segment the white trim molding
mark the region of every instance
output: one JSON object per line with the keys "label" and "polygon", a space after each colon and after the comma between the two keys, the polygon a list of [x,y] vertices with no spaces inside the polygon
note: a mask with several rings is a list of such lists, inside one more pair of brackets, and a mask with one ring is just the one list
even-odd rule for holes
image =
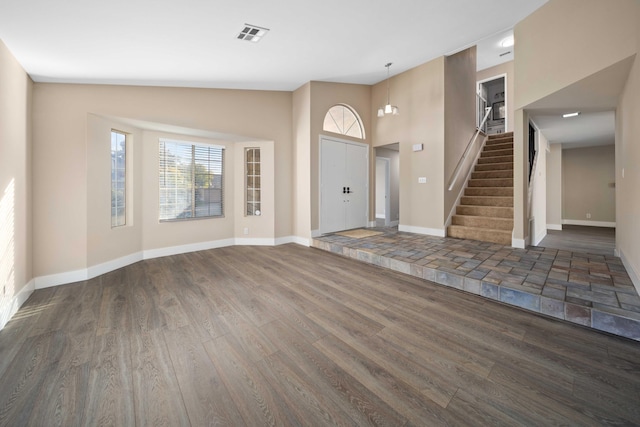
{"label": "white trim molding", "polygon": [[420,227],[400,224],[398,227],[398,231],[419,234],[434,236],[439,237],[446,237],[445,229],[437,229]]}
{"label": "white trim molding", "polygon": [[147,250],[143,251],[143,260],[186,253],[212,249],[224,247],[233,246],[236,240],[230,237],[229,239],[225,239],[205,242],[162,248]]}
{"label": "white trim molding", "polygon": [[562,222],[563,225],[573,225],[586,226],[601,227],[616,228],[616,222],[597,221],[583,220],[563,219]]}
{"label": "white trim molding", "polygon": [[633,266],[629,261],[624,254],[624,252],[620,250],[621,251],[616,251],[619,255],[626,270],[637,292],[640,294],[640,273],[635,270]]}
{"label": "white trim molding", "polygon": [[15,295],[7,302],[4,306],[0,307],[0,330],[2,330],[13,316],[35,290],[35,281],[32,279]]}
{"label": "white trim molding", "polygon": [[562,224],[550,224],[548,222],[546,226],[547,230],[556,230],[560,231],[564,228],[562,228]]}
{"label": "white trim molding", "polygon": [[525,249],[526,247],[526,243],[528,239],[517,239],[512,237],[512,247],[521,249]]}
{"label": "white trim molding", "polygon": [[283,237],[277,238],[275,240],[275,245],[279,245],[293,243],[303,246],[309,247],[311,246],[310,241],[310,239],[299,236],[285,236],[287,237]]}

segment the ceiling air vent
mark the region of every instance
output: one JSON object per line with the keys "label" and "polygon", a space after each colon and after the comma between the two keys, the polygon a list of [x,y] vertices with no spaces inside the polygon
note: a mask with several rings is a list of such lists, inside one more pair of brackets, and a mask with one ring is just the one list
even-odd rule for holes
{"label": "ceiling air vent", "polygon": [[262,39],[267,33],[269,29],[248,24],[245,24],[241,32],[237,35],[237,39],[248,41],[256,43]]}

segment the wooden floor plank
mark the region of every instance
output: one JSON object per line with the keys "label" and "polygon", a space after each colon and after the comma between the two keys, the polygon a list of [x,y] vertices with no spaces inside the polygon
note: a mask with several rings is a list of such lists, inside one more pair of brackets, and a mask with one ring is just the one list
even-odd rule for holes
{"label": "wooden floor plank", "polygon": [[364,425],[368,424],[386,426],[403,425],[407,420],[376,395],[371,393],[368,389],[312,345],[300,334],[283,322],[275,321],[263,327],[264,333],[277,343],[280,351],[267,359],[270,363],[279,352],[285,354],[288,359],[293,362],[288,367],[299,376],[306,379],[307,383],[316,385],[318,398],[325,397],[329,398],[335,406],[342,409],[354,420],[356,425]]}
{"label": "wooden floor plank", "polygon": [[204,343],[204,347],[232,398],[245,425],[263,425],[274,426],[284,423],[290,425],[300,425],[304,422],[304,418],[298,418],[294,411],[280,400],[270,383],[266,381],[259,369],[237,343],[224,336]]}
{"label": "wooden floor plank", "polygon": [[175,393],[179,388],[171,360],[166,345],[162,331],[141,331],[130,334],[132,361],[131,361],[133,392],[135,403],[135,417],[137,426],[180,426],[189,424],[189,418],[181,395]]}
{"label": "wooden floor plank", "polygon": [[82,425],[133,425],[135,421],[134,404],[132,381],[132,371],[129,338],[126,332],[115,330],[111,330],[107,332],[103,331],[96,339],[94,356],[91,362],[87,389],[82,391],[88,394],[82,419]]}
{"label": "wooden floor plank", "polygon": [[186,408],[191,425],[236,425],[242,419],[228,391],[222,381],[220,375],[212,363],[203,346],[197,333],[187,326],[177,330],[169,329],[164,331],[165,339],[179,386],[179,390]]}
{"label": "wooden floor plank", "polygon": [[36,291],[0,334],[0,425],[251,425],[608,425],[640,424],[640,343],[560,321],[322,251],[291,244],[274,247],[230,247],[142,261],[84,282]]}

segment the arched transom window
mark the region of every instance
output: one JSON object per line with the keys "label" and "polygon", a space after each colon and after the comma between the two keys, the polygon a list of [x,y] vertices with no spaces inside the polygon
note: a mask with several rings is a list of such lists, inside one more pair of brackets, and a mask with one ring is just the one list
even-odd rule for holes
{"label": "arched transom window", "polygon": [[365,138],[362,122],[357,114],[353,109],[346,105],[339,104],[331,107],[326,114],[324,119],[323,130],[348,136],[361,139]]}

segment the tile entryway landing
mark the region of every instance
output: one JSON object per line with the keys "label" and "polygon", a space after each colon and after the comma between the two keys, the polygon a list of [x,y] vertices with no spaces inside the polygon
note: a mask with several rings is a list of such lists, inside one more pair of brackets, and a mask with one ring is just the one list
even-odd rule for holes
{"label": "tile entryway landing", "polygon": [[311,246],[365,262],[415,276],[420,278],[564,320],[640,341],[640,299],[620,259],[616,257],[538,247],[519,249],[486,242],[435,237],[397,231],[395,228],[373,228],[384,234],[358,239],[332,234],[314,238]]}

